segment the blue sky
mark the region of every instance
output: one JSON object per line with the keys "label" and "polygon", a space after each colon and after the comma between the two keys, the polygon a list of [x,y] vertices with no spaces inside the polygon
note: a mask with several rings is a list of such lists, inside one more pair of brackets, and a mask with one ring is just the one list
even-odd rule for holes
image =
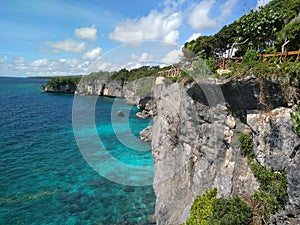
{"label": "blue sky", "polygon": [[134,0],[128,1],[116,0],[5,0],[0,0],[0,76],[40,76],[86,74],[94,71],[105,70],[117,70],[125,67],[129,69],[145,64],[154,64],[158,62],[162,64],[169,64],[176,61],[180,55],[180,48],[187,41],[202,35],[214,34],[225,25],[230,23],[248,12],[251,8],[256,9],[258,5],[265,5],[268,0],[176,0]]}

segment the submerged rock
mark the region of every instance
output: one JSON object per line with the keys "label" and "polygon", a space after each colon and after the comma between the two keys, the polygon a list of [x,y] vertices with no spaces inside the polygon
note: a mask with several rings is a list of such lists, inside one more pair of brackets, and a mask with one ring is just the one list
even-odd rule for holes
{"label": "submerged rock", "polygon": [[122,117],[126,116],[125,115],[125,114],[122,110],[118,110],[120,111],[117,111],[117,116]]}

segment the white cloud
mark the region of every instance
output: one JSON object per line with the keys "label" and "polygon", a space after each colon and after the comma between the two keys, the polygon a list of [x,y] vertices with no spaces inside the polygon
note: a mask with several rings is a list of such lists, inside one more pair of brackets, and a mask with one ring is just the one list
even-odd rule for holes
{"label": "white cloud", "polygon": [[12,60],[9,60],[5,63],[0,63],[0,74],[3,74],[19,76],[57,76],[72,75],[87,74],[90,62],[86,61],[83,61],[79,59],[67,59],[63,58],[53,59],[47,59],[45,58],[32,61],[27,61],[22,57],[18,57]]}
{"label": "white cloud", "polygon": [[47,65],[48,61],[46,58],[42,58],[44,59],[39,59],[32,62],[31,61],[31,66],[37,67],[42,66],[43,66]]}
{"label": "white cloud", "polygon": [[266,4],[270,2],[270,0],[257,0],[256,10],[257,8],[258,10],[260,6],[261,7],[262,5],[262,7],[266,5]]}
{"label": "white cloud", "polygon": [[144,52],[139,56],[138,56],[134,54],[131,55],[131,59],[137,61],[148,61],[152,59],[153,58],[149,53],[145,52]]}
{"label": "white cloud", "polygon": [[86,52],[83,56],[83,59],[95,59],[101,55],[102,51],[103,50],[99,47],[96,48]]}
{"label": "white cloud", "polygon": [[74,30],[74,33],[77,38],[85,39],[93,41],[96,41],[97,39],[97,30],[95,26],[91,26],[93,27],[86,27],[78,28]]}
{"label": "white cloud", "polygon": [[191,8],[191,10],[189,14],[188,22],[190,26],[194,29],[198,31],[201,31],[209,29],[213,29],[217,27],[217,22],[209,17],[209,15],[208,15],[213,6],[215,2],[215,0],[203,0],[198,4],[194,4]]}
{"label": "white cloud", "polygon": [[170,10],[174,9],[172,10],[176,9],[175,10],[179,8],[181,6],[186,2],[188,1],[186,0],[166,0],[163,2],[163,6],[164,5],[166,9],[172,9]]}
{"label": "white cloud", "polygon": [[8,59],[8,57],[6,56],[0,59],[0,63],[5,63]]}
{"label": "white cloud", "polygon": [[217,19],[222,20],[227,16],[228,16],[232,14],[232,10],[235,5],[236,5],[237,1],[238,0],[227,0],[223,5],[222,4],[220,8],[221,10],[221,14],[219,18]]}
{"label": "white cloud", "polygon": [[51,47],[55,49],[54,50],[53,52],[57,53],[61,51],[71,52],[78,53],[79,53],[85,50],[86,44],[83,42],[77,42],[71,39],[67,39],[67,40],[55,42],[48,42],[45,44]]}
{"label": "white cloud", "polygon": [[115,30],[109,34],[109,38],[115,40],[122,42],[127,42],[149,40],[160,40],[172,43],[176,43],[178,39],[179,35],[179,31],[178,30],[182,22],[182,18],[180,13],[170,13],[166,11],[161,13],[156,11],[152,11],[146,16],[135,19],[129,19],[116,25]]}
{"label": "white cloud", "polygon": [[13,63],[15,67],[17,70],[25,68],[27,63],[23,57],[18,57],[14,59]]}
{"label": "white cloud", "polygon": [[183,53],[181,49],[177,49],[179,50],[173,50],[166,54],[165,56],[162,60],[163,63],[168,64],[166,65],[173,64],[179,62],[181,58],[183,55]]}
{"label": "white cloud", "polygon": [[191,42],[189,41],[195,40],[202,34],[200,33],[193,33],[187,40],[186,42]]}

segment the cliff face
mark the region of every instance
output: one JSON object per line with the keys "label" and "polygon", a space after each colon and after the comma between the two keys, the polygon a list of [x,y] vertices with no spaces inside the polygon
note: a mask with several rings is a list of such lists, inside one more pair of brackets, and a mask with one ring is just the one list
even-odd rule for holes
{"label": "cliff face", "polygon": [[84,95],[100,95],[112,97],[125,98],[128,104],[134,105],[138,105],[140,100],[152,94],[152,88],[155,83],[155,77],[145,77],[129,82],[123,83],[123,84],[119,81],[112,81],[110,82],[105,79],[101,80],[97,79],[82,80],[78,85],[75,94]]}
{"label": "cliff face", "polygon": [[[157,115],[154,119],[152,142],[152,148],[155,168],[154,189],[157,197],[156,208],[157,224],[162,225],[183,223],[188,218],[191,205],[197,195],[201,195],[210,188],[217,187],[219,196],[249,196],[258,188],[258,184],[247,163],[247,159],[241,155],[240,146],[237,136],[239,132],[252,132],[255,144],[255,156],[261,163],[278,170],[286,169],[288,173],[288,190],[290,203],[283,215],[291,214],[299,218],[299,189],[300,185],[299,172],[300,167],[298,150],[300,146],[299,138],[292,131],[292,125],[290,115],[291,109],[281,107],[287,105],[278,82],[269,80],[261,80],[254,77],[248,77],[242,80],[231,80],[224,82],[216,82],[212,79],[208,79],[195,84],[184,87],[178,84],[166,85],[157,85],[154,92],[157,108]],[[274,217],[273,221],[277,221],[279,217]]]}
{"label": "cliff face", "polygon": [[70,94],[74,94],[76,89],[76,85],[74,84],[64,84],[66,85],[61,85],[57,87],[42,86],[42,90],[46,92],[53,93],[61,93]]}

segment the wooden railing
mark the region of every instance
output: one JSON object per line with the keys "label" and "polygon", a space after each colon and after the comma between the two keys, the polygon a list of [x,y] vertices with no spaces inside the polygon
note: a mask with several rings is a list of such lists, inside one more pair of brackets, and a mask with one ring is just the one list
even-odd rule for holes
{"label": "wooden railing", "polygon": [[182,73],[181,72],[180,68],[174,67],[168,70],[159,71],[158,74],[158,76],[175,77],[178,76]]}
{"label": "wooden railing", "polygon": [[223,57],[219,60],[218,64],[218,68],[221,70],[225,70],[230,68],[231,67],[231,63],[233,63],[233,62],[237,64],[241,63],[243,59],[243,57],[233,57],[229,58]]}
{"label": "wooden railing", "polygon": [[[259,55],[260,59],[260,62],[274,63],[278,64],[282,62],[289,61],[295,61],[300,60],[300,50],[296,51],[280,52],[279,52],[271,54],[261,54]],[[233,62],[237,64],[241,63],[243,59],[243,57],[233,57],[229,58],[223,57],[218,61],[218,66],[219,70],[226,70],[230,69],[231,65]]]}
{"label": "wooden railing", "polygon": [[300,60],[300,50],[296,51],[280,52],[279,52],[271,54],[260,54],[260,61],[262,62],[266,62],[270,63],[273,62],[278,63],[288,61],[295,61]]}

